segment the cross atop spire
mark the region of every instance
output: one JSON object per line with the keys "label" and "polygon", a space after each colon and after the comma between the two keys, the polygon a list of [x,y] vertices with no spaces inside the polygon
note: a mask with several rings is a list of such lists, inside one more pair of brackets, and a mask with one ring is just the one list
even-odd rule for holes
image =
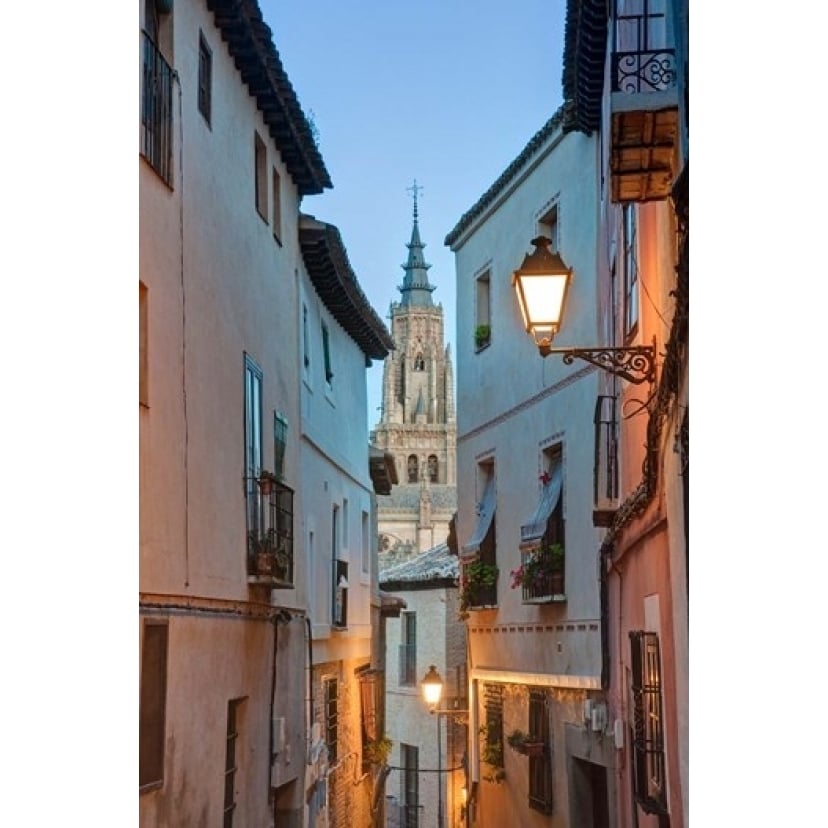
{"label": "cross atop spire", "polygon": [[409,192],[413,192],[413,213],[414,223],[417,224],[418,214],[418,192],[424,189],[422,186],[418,185],[415,178],[412,186],[405,189]]}
{"label": "cross atop spire", "polygon": [[417,184],[416,179],[411,187],[406,188],[408,192],[413,193],[413,224],[410,242],[406,245],[409,250],[408,261],[402,266],[406,274],[402,285],[399,289],[402,294],[402,304],[408,306],[412,305],[432,307],[431,292],[436,288],[428,282],[427,270],[432,266],[426,263],[423,256],[423,249],[425,245],[421,242],[418,224],[418,193],[425,188]]}

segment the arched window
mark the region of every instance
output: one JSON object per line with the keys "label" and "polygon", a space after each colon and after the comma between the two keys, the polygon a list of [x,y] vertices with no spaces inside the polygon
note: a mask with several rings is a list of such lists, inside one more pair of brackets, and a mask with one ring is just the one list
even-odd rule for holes
{"label": "arched window", "polygon": [[408,483],[416,483],[418,479],[418,461],[417,456],[412,454],[408,459]]}
{"label": "arched window", "polygon": [[433,454],[428,457],[428,470],[429,478],[430,482],[434,483],[438,483],[438,458]]}
{"label": "arched window", "polygon": [[425,367],[424,359],[423,358],[422,353],[418,353],[416,357],[415,356],[414,369],[416,371],[424,371]]}

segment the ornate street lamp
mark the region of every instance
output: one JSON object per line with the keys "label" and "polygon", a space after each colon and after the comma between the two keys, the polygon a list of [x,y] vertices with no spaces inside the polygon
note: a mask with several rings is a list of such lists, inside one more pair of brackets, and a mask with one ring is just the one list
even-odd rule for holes
{"label": "ornate street lamp", "polygon": [[572,275],[572,269],[568,267],[558,253],[549,251],[550,240],[541,236],[532,240],[535,250],[525,256],[522,266],[514,272],[512,279],[526,330],[534,339],[543,358],[553,353],[562,355],[564,364],[571,364],[575,358],[582,359],[635,384],[655,381],[655,339],[652,346],[581,348],[552,348],[550,343],[560,328],[564,305]]}
{"label": "ornate street lamp", "polygon": [[428,672],[425,677],[421,680],[421,687],[424,700],[433,712],[439,703],[442,695],[443,682],[437,670],[435,665],[430,665]]}

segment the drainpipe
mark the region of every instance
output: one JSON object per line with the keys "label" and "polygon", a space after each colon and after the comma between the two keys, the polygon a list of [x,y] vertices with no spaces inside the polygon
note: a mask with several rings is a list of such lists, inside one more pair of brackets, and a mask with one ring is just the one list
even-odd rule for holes
{"label": "drainpipe", "polygon": [[273,653],[271,678],[270,699],[269,734],[269,750],[268,777],[266,780],[268,798],[271,802],[274,825],[276,824],[276,796],[272,792],[271,782],[273,770],[274,758],[274,739],[273,726],[275,710],[275,693],[277,666],[278,640],[278,622],[277,617],[273,617],[271,622],[273,627]]}

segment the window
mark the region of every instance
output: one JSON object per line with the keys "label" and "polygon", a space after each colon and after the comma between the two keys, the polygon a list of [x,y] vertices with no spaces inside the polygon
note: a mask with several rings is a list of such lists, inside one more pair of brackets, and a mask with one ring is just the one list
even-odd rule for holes
{"label": "window", "polygon": [[414,371],[421,372],[425,370],[425,362],[422,353],[418,353],[415,357],[414,364]]}
{"label": "window", "polygon": [[625,337],[632,334],[638,322],[638,263],[637,240],[637,227],[635,205],[626,203],[623,207],[624,276],[624,333]]}
{"label": "window", "polygon": [[239,715],[242,699],[229,700],[227,710],[226,745],[223,824],[224,828],[232,828],[236,801],[235,783],[237,768],[237,760],[239,751],[237,751]]}
{"label": "window", "polygon": [[342,507],[342,547],[344,550],[348,550],[350,546],[349,541],[349,535],[350,531],[349,526],[349,503],[347,498],[343,498]]}
{"label": "window", "polygon": [[309,327],[308,311],[307,306],[303,304],[303,360],[306,370],[310,364],[310,350]]}
{"label": "window", "polygon": [[322,322],[322,339],[324,359],[325,376],[327,384],[331,384],[334,375],[331,366],[331,358],[329,336],[328,326]]}
{"label": "window", "polygon": [[151,34],[146,31],[142,33],[142,87],[141,110],[141,154],[169,187],[172,185],[172,127],[173,111],[172,88],[172,69],[158,48],[157,42]]}
{"label": "window", "polygon": [[490,273],[487,271],[476,279],[476,312],[475,345],[479,351],[490,343],[491,335],[490,277]]}
{"label": "window", "polygon": [[433,483],[438,483],[439,467],[438,459],[436,455],[430,455],[428,458],[428,467],[429,481]]}
{"label": "window", "polygon": [[257,211],[266,223],[268,219],[268,214],[266,168],[267,164],[266,159],[266,147],[258,133],[254,133],[255,183],[255,203]]}
{"label": "window", "polygon": [[144,623],[141,659],[139,733],[139,787],[160,785],[163,781],[165,742],[165,718],[167,674],[168,628],[166,624],[148,620]]}
{"label": "window", "polygon": [[552,793],[553,779],[552,775],[549,720],[546,709],[546,695],[544,691],[532,689],[529,694],[529,716],[528,731],[532,739],[543,743],[544,747],[542,754],[529,756],[529,807],[546,814],[552,813]]}
{"label": "window", "polygon": [[370,571],[370,554],[371,550],[370,543],[371,541],[369,515],[366,511],[362,511],[361,518],[361,566],[362,572],[368,574]]}
{"label": "window", "polygon": [[486,771],[484,779],[491,777],[490,781],[496,781],[502,776],[496,772],[504,767],[503,749],[504,745],[503,718],[503,685],[498,684],[484,683],[485,725],[483,747],[481,758],[489,767]]}
{"label": "window", "polygon": [[634,751],[634,775],[636,800],[647,813],[662,814],[667,813],[664,753],[659,641],[656,632],[630,631],[631,649]]}
{"label": "window", "polygon": [[558,252],[559,246],[558,206],[556,204],[543,215],[538,222],[538,231],[540,235],[549,238],[550,242],[549,248],[550,252]]}
{"label": "window", "polygon": [[477,521],[472,536],[461,548],[461,573],[460,608],[462,612],[469,608],[497,605],[497,575],[496,523],[495,516],[496,506],[495,467],[493,461],[478,465],[479,489],[483,494],[476,507]]}
{"label": "window", "polygon": [[337,756],[338,728],[338,681],[334,676],[323,680],[325,739],[328,750],[328,759],[330,766],[335,763]]}
{"label": "window", "polygon": [[281,243],[282,230],[281,229],[281,196],[280,177],[277,170],[274,166],[272,169],[273,211],[273,218],[272,222],[273,234],[277,241]]}
{"label": "window", "polygon": [[418,766],[418,747],[401,743],[400,748],[402,769],[403,767],[401,792],[402,814],[401,825],[405,828],[419,828],[419,794],[418,781],[419,777]]}
{"label": "window", "polygon": [[149,405],[148,392],[148,289],[143,283],[139,282],[139,403],[145,406]]}
{"label": "window", "polygon": [[355,672],[359,682],[360,692],[361,724],[361,746],[363,770],[368,772],[373,757],[368,754],[369,743],[380,739],[384,732],[383,728],[382,713],[384,701],[384,690],[383,671],[376,669],[367,668],[358,668]]}
{"label": "window", "polygon": [[334,583],[332,617],[332,623],[335,628],[347,628],[347,600],[349,584],[348,583],[348,562],[340,560],[334,560]]}
{"label": "window", "polygon": [[260,533],[262,520],[261,505],[257,481],[260,476],[262,467],[262,372],[246,353],[244,359],[244,396],[245,478],[246,488],[248,532]]}
{"label": "window", "polygon": [[418,479],[418,459],[416,455],[413,454],[408,457],[407,466],[407,477],[409,483],[416,483]]}
{"label": "window", "polygon": [[284,414],[278,412],[274,412],[274,474],[280,479],[284,479],[284,463],[288,429],[288,421]]}
{"label": "window", "polygon": [[594,414],[594,430],[593,499],[594,503],[593,522],[595,526],[609,526],[614,515],[619,494],[618,473],[618,429],[617,398],[611,395],[599,395],[596,399]]}
{"label": "window", "polygon": [[399,647],[400,662],[399,667],[399,684],[403,686],[413,686],[417,684],[416,669],[416,612],[401,612],[401,643]]}
{"label": "window", "polygon": [[211,122],[211,94],[212,72],[212,54],[210,49],[202,32],[199,32],[199,52],[198,75],[198,108],[209,126]]}

